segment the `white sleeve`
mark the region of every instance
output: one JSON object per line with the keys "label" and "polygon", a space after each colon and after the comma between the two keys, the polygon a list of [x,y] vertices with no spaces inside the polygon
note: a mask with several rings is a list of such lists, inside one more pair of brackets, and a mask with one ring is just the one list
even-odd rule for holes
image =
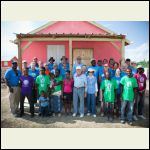
{"label": "white sleeve", "polygon": [[98,92],[98,85],[96,81],[95,86],[96,92]]}

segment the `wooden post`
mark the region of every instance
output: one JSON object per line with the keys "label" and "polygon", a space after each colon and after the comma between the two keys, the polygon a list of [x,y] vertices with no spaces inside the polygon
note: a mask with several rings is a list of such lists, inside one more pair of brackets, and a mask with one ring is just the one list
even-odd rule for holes
{"label": "wooden post", "polygon": [[69,59],[70,67],[70,71],[72,71],[72,66],[73,68],[72,64],[73,66],[72,61],[72,39],[69,39]]}
{"label": "wooden post", "polygon": [[18,42],[18,65],[21,72],[22,72],[22,56],[21,43],[19,39]]}
{"label": "wooden post", "polygon": [[[123,39],[122,42],[121,54],[121,58],[124,63],[125,55],[125,39]],[[122,64],[121,65],[122,67]]]}

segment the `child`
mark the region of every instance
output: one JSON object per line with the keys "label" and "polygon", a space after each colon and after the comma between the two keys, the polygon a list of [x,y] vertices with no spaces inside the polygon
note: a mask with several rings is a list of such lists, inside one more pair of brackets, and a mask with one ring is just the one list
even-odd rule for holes
{"label": "child", "polygon": [[30,109],[31,117],[34,117],[34,100],[32,98],[32,90],[34,83],[34,79],[33,77],[28,75],[28,68],[24,68],[24,75],[20,77],[21,88],[21,92],[20,105],[20,116],[21,118],[24,114],[24,101],[26,96],[28,100],[30,105]]}
{"label": "child", "polygon": [[39,102],[39,107],[40,105],[39,110],[40,112],[42,117],[47,116],[48,116],[48,108],[49,102],[48,104],[49,100],[47,96],[46,97],[46,92],[42,90],[40,93],[40,96],[38,100]]}
{"label": "child", "polygon": [[71,114],[71,107],[72,95],[73,81],[70,77],[70,72],[69,69],[66,73],[66,79],[63,80],[63,89],[62,96],[64,100],[65,111],[66,115]]}
{"label": "child", "polygon": [[112,123],[113,119],[114,105],[116,94],[117,84],[115,80],[110,78],[110,74],[111,73],[107,72],[106,71],[105,76],[106,79],[102,81],[101,88],[100,86],[101,90],[101,94],[100,96],[101,102],[103,97],[104,99],[104,100],[106,108],[106,113],[109,121],[110,120]]}
{"label": "child", "polygon": [[121,99],[120,98],[121,94],[120,96],[121,91],[120,86],[121,74],[120,76],[121,72],[119,68],[117,70],[116,68],[115,77],[114,75],[113,79],[116,80],[118,86],[117,93],[117,97],[116,98],[117,100],[115,104],[116,115],[119,117],[121,112]]}
{"label": "child", "polygon": [[[99,70],[99,80],[100,86],[102,82],[105,78],[105,73],[108,72],[111,74],[110,69],[108,65],[108,64],[105,63],[103,66],[103,69]],[[103,118],[104,115],[104,102],[100,100],[100,113]],[[101,91],[99,94],[99,98],[100,97]]]}
{"label": "child", "polygon": [[51,73],[55,75],[56,68],[57,69],[58,69],[58,65],[55,63],[53,66],[53,70],[52,68]]}
{"label": "child", "polygon": [[[130,125],[134,124],[132,123],[133,113],[133,108],[135,100],[135,96],[136,88],[138,87],[136,79],[133,77],[132,76],[132,70],[129,68],[126,70],[127,76],[125,76],[121,79],[120,84],[121,82],[121,90],[123,101],[122,99],[121,114],[121,123],[123,123],[124,125],[125,121],[125,109],[127,105],[128,104],[129,104],[129,108],[127,114],[127,118]],[[123,87],[123,91],[122,89]]]}
{"label": "child", "polygon": [[98,89],[97,86],[97,80],[95,76],[94,75],[94,70],[91,68],[88,69],[87,84],[87,110],[88,108],[87,112],[87,116],[89,116],[91,114],[94,116],[92,117],[96,117],[96,98]]}
{"label": "child", "polygon": [[61,103],[62,88],[62,86],[63,80],[61,74],[60,76],[60,71],[57,69],[55,73],[55,78],[53,82],[52,89],[51,87],[52,92],[51,105],[52,109],[51,107],[53,114],[54,117],[56,112],[57,113],[58,113],[59,118],[61,115],[61,106],[62,108]]}
{"label": "child", "polygon": [[45,70],[45,74],[49,76],[50,74],[50,69],[49,71],[48,64],[46,63],[44,63]]}
{"label": "child", "polygon": [[136,116],[137,114],[140,118],[145,119],[147,119],[143,116],[144,102],[145,97],[146,83],[147,78],[146,75],[144,73],[144,68],[140,65],[136,68],[138,69],[138,73],[133,76],[136,78],[136,79],[138,83],[138,88],[137,92],[136,101],[134,108],[135,109],[134,112]]}

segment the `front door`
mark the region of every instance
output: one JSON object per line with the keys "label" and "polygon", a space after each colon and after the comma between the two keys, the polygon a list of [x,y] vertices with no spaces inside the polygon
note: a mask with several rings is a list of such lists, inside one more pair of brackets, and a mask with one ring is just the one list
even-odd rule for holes
{"label": "front door", "polygon": [[82,61],[82,63],[88,66],[91,65],[90,61],[93,57],[93,49],[73,49],[73,65],[76,61],[76,59],[79,55],[81,57]]}

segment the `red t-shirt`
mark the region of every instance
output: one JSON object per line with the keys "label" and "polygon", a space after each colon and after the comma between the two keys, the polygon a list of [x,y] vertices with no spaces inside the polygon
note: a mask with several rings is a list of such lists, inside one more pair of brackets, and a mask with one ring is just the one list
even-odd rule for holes
{"label": "red t-shirt", "polygon": [[140,74],[138,73],[133,76],[137,79],[138,85],[138,90],[141,91],[145,89],[144,84],[146,82],[147,78],[145,74]]}

